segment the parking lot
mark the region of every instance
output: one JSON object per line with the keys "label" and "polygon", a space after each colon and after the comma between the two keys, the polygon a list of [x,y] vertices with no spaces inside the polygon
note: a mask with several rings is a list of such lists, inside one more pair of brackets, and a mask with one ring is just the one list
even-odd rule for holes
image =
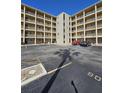
{"label": "parking lot", "polygon": [[22,52],[21,57],[22,55],[21,62],[21,67],[22,69],[39,63],[42,63],[48,74],[22,87],[22,93],[102,93],[102,47],[98,47],[92,46],[88,47],[72,46],[59,46],[53,45],[47,46],[38,46],[22,47],[21,53]]}

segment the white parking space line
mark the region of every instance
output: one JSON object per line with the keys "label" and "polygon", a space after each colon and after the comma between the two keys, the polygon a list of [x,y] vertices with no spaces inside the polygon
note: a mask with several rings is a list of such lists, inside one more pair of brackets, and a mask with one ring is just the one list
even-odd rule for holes
{"label": "white parking space line", "polygon": [[48,72],[47,74],[50,74],[58,70],[68,66],[72,64],[72,62],[69,63],[64,65],[60,67],[55,69]]}

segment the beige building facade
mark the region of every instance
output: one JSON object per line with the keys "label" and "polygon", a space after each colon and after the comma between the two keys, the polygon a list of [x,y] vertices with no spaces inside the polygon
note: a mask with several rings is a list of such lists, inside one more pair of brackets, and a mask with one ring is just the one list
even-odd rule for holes
{"label": "beige building facade", "polygon": [[21,5],[21,41],[22,45],[29,45],[46,44],[50,44],[67,45],[71,45],[74,40],[81,40],[88,41],[92,43],[92,45],[101,46],[102,44],[102,1],[100,1],[84,9],[73,15],[68,15],[68,14],[63,12],[57,16],[52,15],[37,9],[31,7],[24,4]]}

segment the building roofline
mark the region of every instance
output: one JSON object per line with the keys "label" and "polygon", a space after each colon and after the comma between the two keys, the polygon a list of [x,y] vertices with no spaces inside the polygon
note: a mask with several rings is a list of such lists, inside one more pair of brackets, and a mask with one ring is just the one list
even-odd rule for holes
{"label": "building roofline", "polygon": [[31,8],[44,13],[54,17],[58,17],[56,16],[51,14],[41,10],[31,6],[23,3],[20,4]]}
{"label": "building roofline", "polygon": [[82,12],[87,9],[97,4],[102,2],[103,1],[99,1],[95,3],[94,3],[91,5],[85,8],[84,9],[77,12],[70,16],[74,16],[81,12]]}
{"label": "building roofline", "polygon": [[[91,7],[97,4],[103,2],[101,0],[85,8],[84,9],[77,12],[69,16],[72,16],[71,17],[76,15],[81,12],[82,12]],[[29,5],[22,3],[20,4],[31,8],[44,13],[54,17],[57,17],[59,14],[57,16],[51,14],[41,10],[33,7]],[[63,13],[67,14],[70,15],[69,14],[65,12],[61,12],[60,14]]]}

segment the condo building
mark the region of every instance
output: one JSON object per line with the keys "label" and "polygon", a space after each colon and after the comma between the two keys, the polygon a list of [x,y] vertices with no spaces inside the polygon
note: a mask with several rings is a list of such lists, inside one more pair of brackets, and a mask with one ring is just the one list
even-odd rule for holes
{"label": "condo building", "polygon": [[67,45],[71,45],[74,40],[81,40],[88,41],[92,43],[92,45],[102,45],[102,1],[100,1],[84,9],[73,15],[70,15],[64,12],[63,12],[57,16],[52,15],[42,11],[29,6],[24,4],[21,5],[21,43],[25,45],[30,45],[45,44],[50,44]]}

